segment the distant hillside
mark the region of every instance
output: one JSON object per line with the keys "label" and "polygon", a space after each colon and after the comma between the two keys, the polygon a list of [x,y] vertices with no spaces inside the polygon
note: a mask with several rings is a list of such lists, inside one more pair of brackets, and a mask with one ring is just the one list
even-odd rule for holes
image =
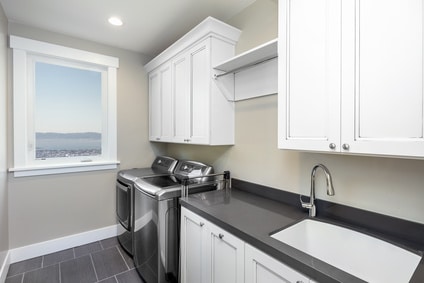
{"label": "distant hillside", "polygon": [[36,139],[68,139],[66,140],[73,139],[90,139],[97,140],[101,139],[101,134],[99,133],[94,132],[74,133],[61,133],[49,132],[43,133],[37,132],[36,135]]}

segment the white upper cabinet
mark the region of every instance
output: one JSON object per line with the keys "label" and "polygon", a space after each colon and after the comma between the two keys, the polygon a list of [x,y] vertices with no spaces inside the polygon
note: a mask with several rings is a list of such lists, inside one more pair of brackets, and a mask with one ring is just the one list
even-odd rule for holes
{"label": "white upper cabinet", "polygon": [[172,136],[172,129],[170,124],[166,122],[173,116],[173,100],[171,84],[170,85],[171,77],[171,68],[170,64],[165,64],[149,74],[149,108],[154,110],[149,112],[151,127],[149,127],[150,136],[150,140],[163,140],[161,141],[171,140]]}
{"label": "white upper cabinet", "polygon": [[[212,66],[234,56],[235,50],[234,46],[240,34],[239,30],[219,21],[209,17],[146,65],[145,69],[149,72],[150,126],[150,141],[156,141],[213,145],[219,145],[234,144],[234,102],[228,101],[225,95],[216,84],[213,78]],[[166,77],[160,78],[160,69],[169,67],[170,73]],[[157,73],[158,78],[152,77]]]}
{"label": "white upper cabinet", "polygon": [[279,147],[283,149],[291,149],[392,156],[417,157],[424,157],[424,133],[423,56],[423,4],[421,0],[343,0],[343,6],[341,0],[280,0],[279,47]]}

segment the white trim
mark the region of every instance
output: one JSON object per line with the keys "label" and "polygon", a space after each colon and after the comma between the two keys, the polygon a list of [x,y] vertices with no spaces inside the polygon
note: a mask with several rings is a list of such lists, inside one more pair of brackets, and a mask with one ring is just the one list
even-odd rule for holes
{"label": "white trim", "polygon": [[109,170],[116,169],[120,161],[103,161],[99,162],[76,163],[72,164],[61,164],[48,166],[26,167],[21,167],[9,168],[9,172],[13,172],[15,177],[22,177],[31,176],[46,175],[67,173],[84,172],[88,171]]}
{"label": "white trim", "polygon": [[74,60],[83,62],[87,62],[99,65],[118,68],[119,66],[119,59],[114,57],[99,54],[77,49],[66,47],[59,45],[29,39],[11,35],[10,38],[10,47],[14,49],[19,49],[27,51],[31,53],[39,54]]}
{"label": "white trim", "polygon": [[6,255],[5,259],[1,266],[0,271],[0,282],[5,282],[9,268],[10,264],[10,251],[8,251]]}
{"label": "white trim", "polygon": [[151,71],[165,62],[178,53],[187,48],[200,41],[200,40],[209,36],[213,36],[218,37],[230,42],[235,45],[239,38],[241,33],[242,32],[238,29],[212,17],[208,17],[200,23],[170,46],[150,61],[144,67],[147,72]]}
{"label": "white trim", "polygon": [[9,251],[10,255],[10,263],[15,263],[24,260],[60,251],[78,246],[113,237],[118,235],[118,225],[113,225],[106,227],[102,228],[68,236],[34,244],[13,249]]}
{"label": "white trim", "polygon": [[[119,58],[112,57],[85,51],[33,40],[14,36],[10,36],[10,46],[13,50],[13,98],[14,148],[14,168],[10,168],[9,172],[14,172],[14,177],[32,176],[102,170],[116,169],[118,164],[117,157],[117,83],[117,67],[119,67]],[[34,155],[30,148],[28,135],[33,133],[31,113],[33,105],[32,96],[30,90],[32,86],[28,86],[31,66],[28,62],[34,60],[58,60],[66,66],[76,64],[88,69],[94,69],[102,72],[102,87],[103,91],[102,96],[102,156],[91,156],[86,159],[82,157],[74,158],[56,158],[49,160],[34,160]],[[78,163],[80,160],[83,164]]]}

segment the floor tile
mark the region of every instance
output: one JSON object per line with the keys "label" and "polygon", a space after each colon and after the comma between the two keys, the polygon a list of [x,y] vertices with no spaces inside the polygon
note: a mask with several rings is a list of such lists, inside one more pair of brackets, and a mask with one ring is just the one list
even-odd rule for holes
{"label": "floor tile", "polygon": [[48,267],[43,268],[28,272],[24,274],[23,283],[60,283],[59,274],[59,266],[57,263],[56,265],[52,265]]}
{"label": "floor tile", "polygon": [[112,276],[113,275],[126,271],[128,268],[117,247],[113,247],[108,249],[91,254],[93,259],[95,269],[99,280],[101,280]]}
{"label": "floor tile", "polygon": [[143,282],[135,269],[132,269],[132,270],[122,273],[116,276],[118,281],[118,283],[143,283]]}
{"label": "floor tile", "polygon": [[119,243],[117,239],[117,237],[114,237],[106,239],[100,241],[103,248],[104,249],[110,248],[111,247],[118,246],[119,244]]}
{"label": "floor tile", "polygon": [[61,283],[90,283],[97,282],[97,278],[94,270],[90,254],[85,256],[81,257],[60,263],[61,279]]}
{"label": "floor tile", "polygon": [[35,258],[12,264],[10,267],[5,283],[144,283],[134,268],[133,258],[123,250],[118,241],[117,237],[113,237],[81,246],[80,246]]}
{"label": "floor tile", "polygon": [[42,257],[35,257],[37,258],[30,259],[23,261],[11,264],[7,275],[9,277],[22,273],[36,269],[42,267]]}
{"label": "floor tile", "polygon": [[6,278],[5,283],[22,283],[22,279],[24,274],[23,273],[21,274]]}
{"label": "floor tile", "polygon": [[79,257],[95,252],[102,250],[102,246],[101,246],[100,242],[94,242],[89,244],[77,247],[74,248],[75,256],[75,258]]}
{"label": "floor tile", "polygon": [[43,267],[44,267],[58,263],[69,260],[74,258],[74,250],[72,249],[69,249],[65,250],[50,254],[44,256],[43,259]]}

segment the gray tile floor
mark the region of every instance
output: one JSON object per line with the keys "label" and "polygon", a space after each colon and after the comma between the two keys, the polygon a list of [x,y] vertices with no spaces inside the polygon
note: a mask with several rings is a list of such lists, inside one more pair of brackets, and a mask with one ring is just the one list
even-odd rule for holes
{"label": "gray tile floor", "polygon": [[120,247],[116,237],[107,239],[42,256],[11,264],[8,273],[5,283],[97,283],[143,283],[138,275],[131,258]]}

